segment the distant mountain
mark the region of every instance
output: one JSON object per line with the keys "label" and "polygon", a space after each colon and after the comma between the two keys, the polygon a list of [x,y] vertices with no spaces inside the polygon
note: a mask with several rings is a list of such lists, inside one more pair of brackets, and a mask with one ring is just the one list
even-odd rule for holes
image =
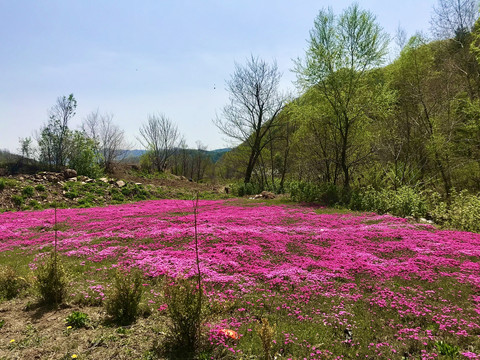
{"label": "distant mountain", "polygon": [[[229,148],[221,148],[223,149],[208,150],[204,151],[212,160],[214,163],[218,161],[223,155],[233,149]],[[147,150],[142,150],[136,149],[134,150],[127,150],[123,156],[125,160],[123,161],[136,161],[136,159],[143,155],[146,151]],[[191,149],[187,150],[191,153],[195,153],[199,150],[194,149]]]}

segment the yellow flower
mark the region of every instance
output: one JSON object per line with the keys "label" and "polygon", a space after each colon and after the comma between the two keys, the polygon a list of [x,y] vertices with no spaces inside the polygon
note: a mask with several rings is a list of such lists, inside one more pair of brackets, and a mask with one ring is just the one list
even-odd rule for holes
{"label": "yellow flower", "polygon": [[14,343],[15,341],[15,339],[11,339],[10,342],[10,343]]}
{"label": "yellow flower", "polygon": [[75,354],[74,354],[70,357],[73,359],[77,358],[78,356]]}
{"label": "yellow flower", "polygon": [[67,329],[71,329],[73,327],[71,326],[67,326]]}

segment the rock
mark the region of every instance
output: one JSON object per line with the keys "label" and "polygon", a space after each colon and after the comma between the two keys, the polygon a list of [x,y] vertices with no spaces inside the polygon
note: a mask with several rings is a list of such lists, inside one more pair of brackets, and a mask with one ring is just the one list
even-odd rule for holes
{"label": "rock", "polygon": [[92,183],[96,181],[93,179],[88,178],[88,179],[84,181],[87,183]]}
{"label": "rock", "polygon": [[262,198],[267,199],[274,199],[276,197],[274,193],[266,191],[264,191],[260,194]]}
{"label": "rock", "polygon": [[50,182],[58,182],[59,180],[56,176],[48,174],[48,175],[45,176],[46,180]]}
{"label": "rock", "polygon": [[424,218],[420,218],[419,221],[422,223],[430,224],[434,224],[435,223],[431,220],[428,220]]}
{"label": "rock", "polygon": [[125,186],[126,185],[124,181],[120,180],[118,180],[117,182],[116,180],[116,185],[121,188]]}
{"label": "rock", "polygon": [[69,179],[77,176],[77,174],[76,170],[72,169],[66,169],[63,171],[63,175],[65,179]]}
{"label": "rock", "polygon": [[73,182],[77,182],[77,177],[71,177],[73,178],[69,178],[68,181]]}
{"label": "rock", "polygon": [[109,182],[108,178],[102,177],[103,178],[99,178],[98,180],[104,182],[104,183],[108,183]]}

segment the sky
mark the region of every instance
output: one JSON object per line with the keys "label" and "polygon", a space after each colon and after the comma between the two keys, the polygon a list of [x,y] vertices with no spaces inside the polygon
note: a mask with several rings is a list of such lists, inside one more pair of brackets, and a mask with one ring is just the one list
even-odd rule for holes
{"label": "sky", "polygon": [[[226,83],[234,72],[235,63],[244,64],[252,55],[268,62],[276,61],[282,76],[281,91],[296,93],[292,60],[304,56],[310,30],[320,9],[330,7],[338,15],[353,2],[344,0],[305,1],[301,0],[141,0],[136,1],[114,0],[0,0],[0,148],[18,152],[20,138],[32,136],[48,121],[48,112],[58,98],[73,93],[78,103],[76,114],[69,124],[71,129],[79,129],[83,119],[93,111],[112,114],[114,123],[123,129],[132,148],[141,149],[138,139],[140,126],[153,114],[163,114],[176,124],[190,147],[195,147],[198,140],[210,150],[231,146],[212,122],[228,102]],[[393,38],[399,26],[403,28],[409,37],[420,31],[429,35],[432,9],[438,0],[359,0],[360,7],[373,13],[381,27]],[[390,60],[395,57],[394,41],[392,42]]]}

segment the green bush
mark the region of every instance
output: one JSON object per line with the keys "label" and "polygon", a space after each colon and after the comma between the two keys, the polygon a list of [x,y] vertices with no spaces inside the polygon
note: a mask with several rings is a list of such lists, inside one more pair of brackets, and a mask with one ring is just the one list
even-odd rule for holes
{"label": "green bush", "polygon": [[436,193],[431,195],[430,203],[431,209],[431,216],[435,222],[444,226],[466,231],[476,232],[480,232],[480,196],[469,194],[466,190],[459,193],[452,191],[450,200],[450,204],[444,200]]}
{"label": "green bush", "polygon": [[71,190],[73,191],[69,191],[64,194],[65,197],[73,200],[74,199],[78,197],[79,197],[78,191],[77,193],[75,190]]}
{"label": "green bush", "polygon": [[240,183],[232,185],[232,191],[234,195],[241,197],[249,195],[253,195],[261,193],[264,189],[258,184],[250,183]]}
{"label": "green bush", "polygon": [[46,189],[44,185],[40,184],[39,184],[35,186],[35,189],[40,192],[44,192]]}
{"label": "green bush", "polygon": [[30,197],[34,195],[34,188],[31,186],[26,186],[26,187],[22,189],[22,195],[25,197]]}
{"label": "green bush", "polygon": [[18,276],[15,270],[9,266],[0,266],[0,298],[4,298],[9,300],[17,296],[19,292],[23,289],[27,287],[27,281],[23,278]]}
{"label": "green bush", "polygon": [[337,186],[333,184],[328,183],[318,184],[310,182],[300,181],[291,181],[287,186],[287,190],[290,194],[290,196],[294,201],[310,203],[319,203],[325,205],[334,205],[340,202],[341,193]]}
{"label": "green bush", "polygon": [[0,181],[0,191],[3,191],[5,189],[6,185],[5,179],[1,178]]}
{"label": "green bush", "polygon": [[13,204],[19,207],[22,205],[23,205],[24,201],[23,197],[19,195],[12,195],[11,198],[11,202],[12,200]]}
{"label": "green bush", "polygon": [[404,217],[408,216],[419,217],[424,216],[427,212],[427,204],[422,194],[417,191],[413,188],[404,186],[395,191],[391,189],[383,189],[379,191],[372,188],[365,190],[362,195],[357,194],[353,206],[357,207],[355,210],[373,211],[379,214],[389,213],[393,215]]}
{"label": "green bush", "polygon": [[89,318],[87,314],[79,311],[74,311],[65,319],[66,325],[71,326],[76,329],[86,327],[89,321]]}
{"label": "green bush", "polygon": [[63,303],[66,297],[67,291],[67,275],[60,259],[52,253],[45,261],[38,264],[35,272],[36,278],[36,286],[42,303],[49,305],[57,305]]}
{"label": "green bush", "polygon": [[111,316],[114,322],[120,325],[128,325],[134,322],[138,315],[139,305],[143,294],[142,275],[138,272],[134,272],[127,275],[118,272],[116,274],[112,290],[105,303],[107,313]]}
{"label": "green bush", "polygon": [[202,310],[200,306],[198,289],[195,282],[191,280],[182,278],[177,278],[173,283],[166,286],[164,292],[167,305],[167,312],[170,319],[169,328],[165,345],[165,351],[174,358],[194,358],[194,355],[199,352],[200,344],[200,328],[202,324]]}

